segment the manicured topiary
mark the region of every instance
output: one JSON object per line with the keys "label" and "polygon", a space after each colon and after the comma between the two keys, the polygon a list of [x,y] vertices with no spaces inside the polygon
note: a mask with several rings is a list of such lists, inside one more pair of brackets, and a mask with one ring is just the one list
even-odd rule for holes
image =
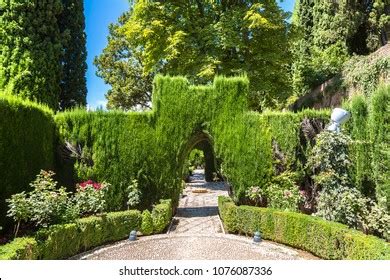
{"label": "manicured topiary", "polygon": [[245,198],[246,190],[252,186],[264,186],[273,176],[272,140],[276,141],[288,159],[288,166],[294,166],[298,154],[302,149],[300,142],[300,131],[301,123],[304,118],[321,120],[328,119],[329,111],[304,111],[296,114],[292,112],[269,112],[262,114],[249,111],[247,102],[249,82],[246,77],[223,78],[218,76],[210,86],[192,86],[184,77],[165,77],[159,76],[154,80],[153,110],[148,112],[87,112],[79,110],[57,114],[56,119],[62,143],[69,142],[83,150],[89,156],[88,160],[82,157],[76,158],[75,171],[80,180],[92,178],[98,181],[106,180],[119,189],[113,197],[112,203],[108,202],[111,210],[120,209],[127,201],[125,189],[136,178],[141,192],[141,207],[149,207],[163,197],[170,197],[176,205],[181,189],[181,181],[187,171],[183,167],[191,151],[202,141],[209,142],[212,148],[210,152],[221,164],[222,173],[231,183],[237,200]]}
{"label": "manicured topiary", "polygon": [[252,235],[257,231],[260,231],[263,238],[285,244],[308,251],[324,259],[365,259],[369,260],[380,259],[390,260],[390,245],[383,240],[373,236],[369,236],[355,230],[348,229],[348,227],[338,223],[326,221],[320,218],[298,213],[274,210],[276,209],[254,207],[250,206],[236,206],[229,197],[219,197],[218,203],[219,207],[219,211],[225,227],[228,232]]}
{"label": "manicured topiary", "polygon": [[149,235],[153,233],[153,221],[152,216],[149,210],[144,210],[142,213],[142,218],[141,231],[143,235]]}

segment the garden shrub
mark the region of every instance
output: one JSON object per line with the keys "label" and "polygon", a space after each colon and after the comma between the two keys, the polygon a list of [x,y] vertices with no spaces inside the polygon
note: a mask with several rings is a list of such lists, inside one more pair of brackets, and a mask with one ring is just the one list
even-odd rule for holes
{"label": "garden shrub", "polygon": [[5,219],[7,210],[5,199],[8,199],[13,194],[28,190],[28,184],[33,179],[40,169],[47,169],[52,167],[54,155],[55,133],[55,126],[53,118],[53,112],[46,106],[23,100],[17,97],[4,94],[0,92],[0,176],[1,180],[0,203],[0,222],[6,229],[10,222]]}
{"label": "garden shrub", "polygon": [[37,233],[37,238],[40,250],[40,258],[45,259],[61,259],[69,257],[81,252],[112,241],[117,241],[126,238],[129,234],[131,230],[139,228],[141,221],[141,213],[135,209],[129,211],[109,213],[98,217],[93,216],[77,220],[76,223],[71,224],[57,225],[42,230]]}
{"label": "garden shrub", "polygon": [[160,200],[160,204],[155,205],[155,207],[153,208],[151,216],[152,216],[153,226],[154,233],[162,233],[167,227],[170,223],[172,216],[172,205],[171,200]]}
{"label": "garden shrub", "polygon": [[350,102],[351,119],[347,124],[349,128],[349,134],[352,139],[350,147],[350,157],[353,164],[353,173],[354,185],[366,195],[372,196],[374,192],[373,185],[374,178],[372,174],[371,159],[371,145],[369,137],[369,126],[368,128],[369,111],[368,104],[365,97],[361,95],[355,95]]}
{"label": "garden shrub", "polygon": [[263,238],[281,243],[308,251],[324,259],[365,259],[369,260],[380,259],[390,260],[390,247],[388,243],[374,236],[368,236],[354,230],[349,229],[344,225],[338,223],[326,221],[320,218],[298,213],[281,211],[269,208],[263,208],[248,206],[236,206],[230,198],[226,197],[219,197],[218,204],[221,218],[225,227],[228,232],[252,235],[257,231],[260,231]]}
{"label": "garden shrub", "polygon": [[22,238],[15,238],[12,242],[2,246],[0,246],[0,260],[16,260],[37,259],[39,252],[37,242],[34,238],[28,237]]}
{"label": "garden shrub", "polygon": [[39,259],[44,259],[49,260],[60,259],[72,256],[78,253],[82,247],[82,241],[84,240],[80,231],[80,227],[76,224],[72,223],[73,224],[54,225],[48,228],[43,229],[38,232],[35,237],[38,243],[39,251]]}
{"label": "garden shrub", "polygon": [[29,185],[34,189],[27,194],[24,192],[10,196],[12,197],[6,200],[9,205],[8,216],[13,218],[17,224],[15,235],[16,237],[20,223],[21,222],[32,222],[37,227],[46,227],[52,224],[68,222],[75,219],[79,216],[79,212],[63,187],[57,189],[57,182],[53,180],[54,173],[51,171],[47,171],[41,170],[34,181]]}
{"label": "garden shrub", "polygon": [[[115,211],[127,208],[126,203],[128,199],[126,189],[137,178],[139,188],[142,194],[140,207],[148,207],[163,196],[157,182],[150,179],[155,177],[158,161],[153,165],[153,155],[155,151],[153,120],[152,113],[141,113],[105,112],[99,111],[90,113],[80,109],[73,111],[57,114],[55,118],[59,132],[59,141],[64,148],[67,142],[74,147],[80,147],[81,151],[72,157],[75,162],[73,168],[76,175],[75,181],[84,181],[90,179],[100,182],[110,182],[111,186],[106,195],[106,200],[109,211]],[[60,169],[69,173],[61,176],[65,178],[73,176],[73,172],[69,172],[65,166],[67,162],[62,159]],[[65,181],[73,181],[69,178]],[[87,156],[82,156],[84,152]]]}
{"label": "garden shrub", "polygon": [[153,219],[151,214],[149,210],[144,210],[142,213],[142,222],[140,230],[141,231],[143,235],[149,235],[153,233]]}
{"label": "garden shrub", "polygon": [[97,216],[92,216],[76,220],[74,223],[55,225],[39,230],[35,235],[35,237],[17,238],[10,243],[0,246],[0,259],[64,259],[72,256],[76,254],[104,244],[110,242],[126,239],[132,230],[142,230],[147,225],[149,233],[152,229],[152,223],[155,222],[158,227],[155,233],[160,233],[169,223],[172,217],[172,204],[170,199],[167,200],[161,200],[160,204],[155,205],[152,214],[146,214],[136,210],[131,210],[119,212],[113,212]]}
{"label": "garden shrub", "polygon": [[90,215],[104,212],[107,208],[106,199],[105,201],[107,191],[111,186],[107,183],[98,183],[91,181],[93,180],[88,180],[88,181],[78,184],[76,188],[76,192],[72,198],[76,208],[80,215]]}
{"label": "garden shrub", "polygon": [[135,178],[135,180],[132,180],[131,184],[128,186],[126,191],[127,193],[127,205],[128,209],[133,208],[139,205],[140,203],[140,199],[141,193],[138,186],[138,182]]}
{"label": "garden shrub", "polygon": [[300,203],[302,202],[303,198],[299,190],[299,186],[295,182],[293,173],[285,172],[273,178],[271,185],[267,186],[266,190],[268,201],[267,206],[271,208],[279,209],[289,211],[297,211]]}
{"label": "garden shrub", "polygon": [[[339,222],[347,225],[353,228],[361,230],[365,232],[374,233],[383,238],[388,238],[390,229],[390,224],[385,224],[390,217],[383,205],[379,204],[364,196],[351,179],[351,171],[352,163],[349,156],[350,138],[340,133],[329,132],[327,131],[320,134],[317,138],[317,142],[308,161],[308,167],[312,169],[314,181],[314,192],[319,192],[316,198],[317,204],[317,212],[314,214],[327,220]],[[382,230],[378,231],[379,227]]]}

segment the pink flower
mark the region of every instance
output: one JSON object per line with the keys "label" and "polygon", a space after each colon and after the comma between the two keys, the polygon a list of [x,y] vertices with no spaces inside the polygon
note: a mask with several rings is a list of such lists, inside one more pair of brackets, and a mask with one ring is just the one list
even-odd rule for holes
{"label": "pink flower", "polygon": [[96,190],[98,190],[102,189],[102,184],[95,182],[91,180],[87,180],[87,181],[80,183],[79,186],[81,189],[84,189],[88,187],[92,187]]}

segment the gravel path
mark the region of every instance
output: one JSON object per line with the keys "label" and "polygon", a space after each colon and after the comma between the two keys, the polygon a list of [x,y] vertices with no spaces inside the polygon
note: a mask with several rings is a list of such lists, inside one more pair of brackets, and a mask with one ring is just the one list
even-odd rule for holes
{"label": "gravel path", "polygon": [[253,243],[252,239],[246,237],[227,234],[215,234],[214,236],[204,235],[162,235],[143,237],[135,242],[123,241],[82,254],[72,259],[97,260],[290,260],[315,259],[315,257],[305,252],[297,250],[275,243],[264,241],[260,243]]}
{"label": "gravel path", "polygon": [[227,188],[223,182],[209,183],[204,181],[204,177],[203,170],[195,170],[190,182],[186,184],[186,187],[183,192],[182,198],[180,199],[176,214],[168,231],[168,234],[206,234],[211,236],[218,233],[224,233],[223,230],[218,211],[218,196],[228,195]]}
{"label": "gravel path", "polygon": [[208,183],[204,181],[203,170],[195,170],[194,174],[184,190],[175,216],[166,234],[142,237],[133,243],[127,240],[104,246],[74,257],[71,259],[106,260],[129,260],[133,259],[140,260],[210,260],[285,260],[312,259],[318,259],[311,254],[272,242],[264,241],[260,243],[255,243],[248,237],[225,234],[218,213],[217,197],[221,195],[229,195],[224,182]]}

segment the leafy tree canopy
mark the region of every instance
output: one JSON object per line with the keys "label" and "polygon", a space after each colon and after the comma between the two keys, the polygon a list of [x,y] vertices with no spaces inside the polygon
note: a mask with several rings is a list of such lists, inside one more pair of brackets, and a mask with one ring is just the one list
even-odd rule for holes
{"label": "leafy tree canopy", "polygon": [[109,107],[130,109],[137,105],[146,106],[150,100],[151,88],[147,86],[156,73],[175,75],[186,75],[193,83],[210,83],[215,75],[237,75],[246,73],[251,81],[250,102],[252,108],[259,110],[265,107],[274,107],[284,102],[290,94],[288,68],[290,62],[289,45],[290,30],[287,21],[289,14],[282,11],[275,0],[245,1],[210,1],[194,0],[160,1],[140,0],[134,2],[129,12],[122,16],[117,24],[110,27],[109,44],[95,62],[98,67],[98,73],[112,88],[108,93]]}
{"label": "leafy tree canopy", "polygon": [[301,34],[300,39],[294,43],[293,83],[294,91],[296,95],[304,94],[313,87],[318,85],[340,72],[343,65],[353,54],[365,55],[377,49],[385,43],[385,28],[390,22],[390,0],[373,0],[361,1],[297,0],[293,18],[293,25],[299,29]]}

